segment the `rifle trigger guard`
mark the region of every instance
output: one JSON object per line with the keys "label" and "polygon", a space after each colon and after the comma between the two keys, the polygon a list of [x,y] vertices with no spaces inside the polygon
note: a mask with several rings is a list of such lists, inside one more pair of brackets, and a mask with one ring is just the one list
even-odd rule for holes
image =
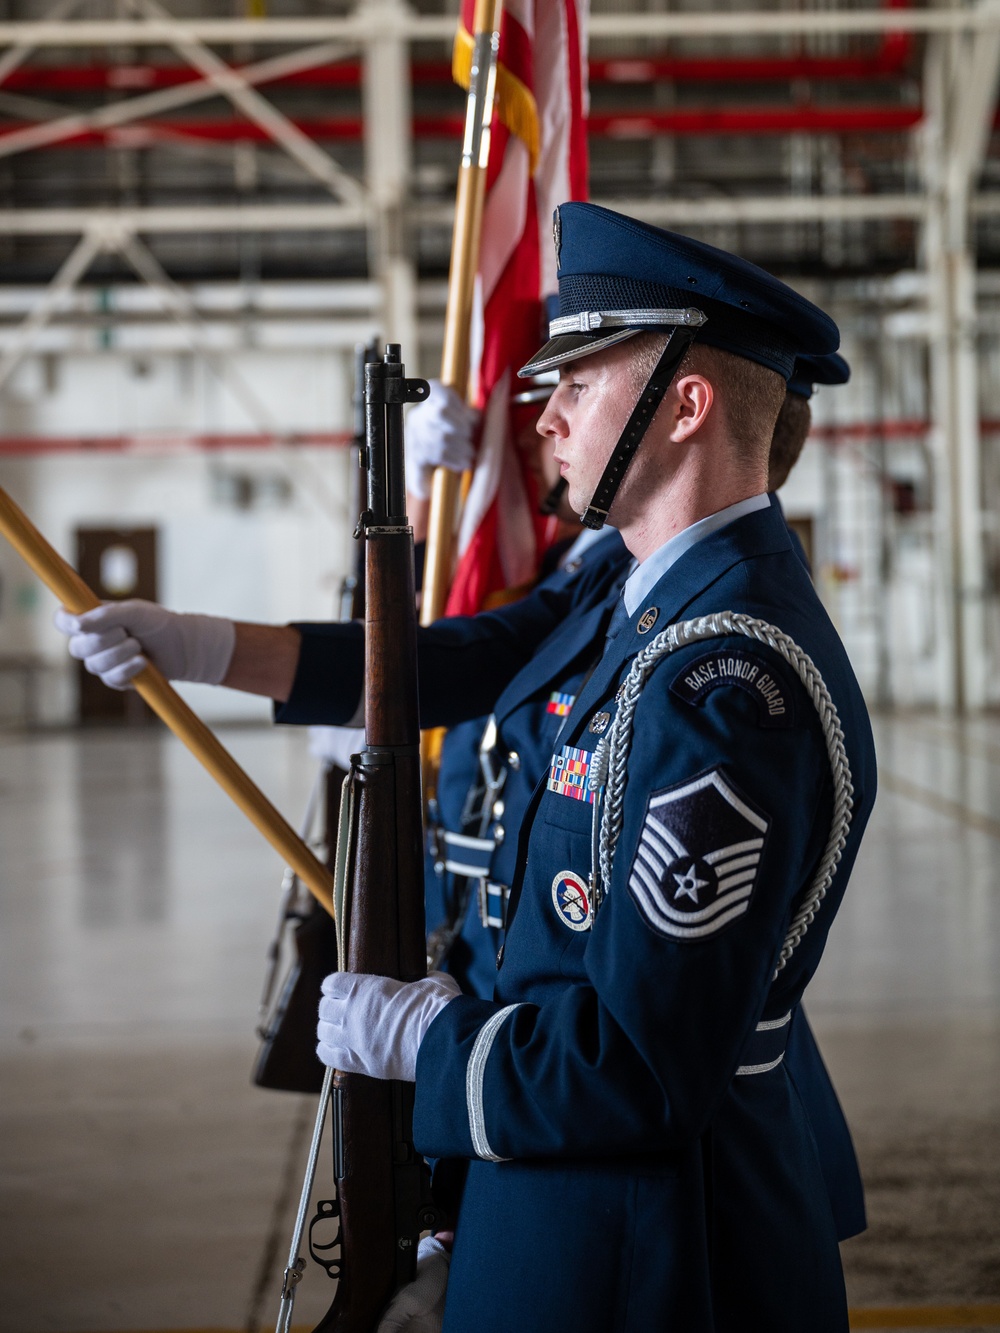
{"label": "rifle trigger guard", "polygon": [[342,1239],[341,1228],[339,1224],[332,1240],[325,1244],[317,1244],[313,1238],[314,1228],[320,1223],[325,1222],[332,1218],[339,1218],[340,1213],[338,1200],[317,1200],[316,1212],[309,1225],[308,1242],[310,1255],[316,1264],[323,1268],[330,1279],[339,1278],[342,1266],[342,1256],[329,1259],[322,1257],[322,1253],[339,1247]]}

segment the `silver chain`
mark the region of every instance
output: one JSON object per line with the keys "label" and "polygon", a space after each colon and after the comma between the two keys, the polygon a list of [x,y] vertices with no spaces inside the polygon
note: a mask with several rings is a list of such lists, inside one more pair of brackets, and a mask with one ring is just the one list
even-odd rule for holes
{"label": "silver chain", "polygon": [[739,634],[768,645],[796,670],[818,714],[831,766],[834,791],[833,814],[829,836],[813,881],[794,916],[782,946],[775,976],[783,969],[810,926],[832,882],[843,853],[851,823],[853,788],[839,715],[823,679],[809,656],[788,636],[774,626],[745,614],[725,611],[668,626],[638,654],[619,693],[619,706],[611,729],[595,751],[591,783],[605,782],[605,795],[599,838],[599,866],[605,894],[610,886],[615,850],[622,830],[624,797],[635,710],[648,676],[662,658],[696,641]]}

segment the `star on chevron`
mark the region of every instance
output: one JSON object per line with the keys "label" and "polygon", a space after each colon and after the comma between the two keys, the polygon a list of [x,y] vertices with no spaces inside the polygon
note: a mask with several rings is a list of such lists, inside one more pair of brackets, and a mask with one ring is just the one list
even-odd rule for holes
{"label": "star on chevron", "polygon": [[699,879],[695,875],[693,862],[687,872],[682,875],[674,872],[673,876],[677,884],[674,894],[675,900],[683,895],[689,897],[695,904],[699,904],[698,890],[708,885],[708,881]]}

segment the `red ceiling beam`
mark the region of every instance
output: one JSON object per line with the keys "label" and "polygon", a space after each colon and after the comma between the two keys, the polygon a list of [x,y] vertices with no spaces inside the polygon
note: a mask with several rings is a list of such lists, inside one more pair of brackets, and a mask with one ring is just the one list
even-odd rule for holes
{"label": "red ceiling beam", "polygon": [[192,434],[180,432],[170,434],[85,436],[0,436],[0,456],[39,456],[69,453],[115,453],[145,456],[181,454],[197,451],[216,451],[230,449],[268,449],[288,445],[300,447],[346,447],[354,440],[353,434],[345,431],[328,433],[302,432],[280,437],[270,434]]}
{"label": "red ceiling beam", "polygon": [[[874,55],[824,58],[801,56],[766,58],[718,58],[606,59],[590,60],[590,86],[668,81],[691,83],[710,82],[787,82],[793,80],[828,81],[844,80],[863,81],[891,78],[904,72],[910,58],[910,35],[894,33]],[[25,66],[13,72],[3,83],[8,90],[33,94],[148,91],[195,81],[199,76],[189,66],[145,64],[89,64],[72,66]],[[273,82],[302,87],[359,87],[362,76],[359,62],[340,62],[281,77]],[[415,85],[451,84],[451,68],[448,62],[415,62],[412,68]],[[890,44],[893,37],[902,37],[902,43]]]}
{"label": "red ceiling beam", "polygon": [[[641,138],[656,134],[691,135],[804,134],[908,131],[922,121],[922,107],[906,105],[873,106],[804,104],[774,107],[743,106],[594,113],[588,120],[588,133],[599,138]],[[146,121],[134,125],[83,133],[61,142],[87,146],[150,147],[183,138],[224,142],[269,142],[269,137],[258,125],[236,118],[180,119],[165,121]],[[347,116],[295,120],[300,131],[319,141],[357,141],[363,137],[363,118]],[[461,115],[414,116],[413,127],[416,138],[460,138],[464,129]]]}

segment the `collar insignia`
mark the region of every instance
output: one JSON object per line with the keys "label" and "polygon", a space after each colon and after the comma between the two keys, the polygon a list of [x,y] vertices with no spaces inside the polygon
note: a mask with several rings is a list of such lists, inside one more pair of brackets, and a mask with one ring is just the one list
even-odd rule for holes
{"label": "collar insignia", "polygon": [[657,607],[651,607],[642,615],[637,623],[637,633],[645,635],[653,628],[657,621],[659,612]]}

